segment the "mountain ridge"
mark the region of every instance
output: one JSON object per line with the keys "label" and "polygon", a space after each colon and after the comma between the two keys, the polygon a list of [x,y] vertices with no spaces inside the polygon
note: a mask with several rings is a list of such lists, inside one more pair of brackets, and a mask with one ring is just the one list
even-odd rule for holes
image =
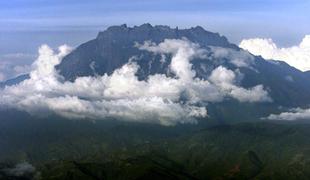
{"label": "mountain ridge", "polygon": [[[144,24],[140,26],[127,27],[127,25],[113,26],[109,27],[105,31],[99,32],[96,38],[80,45],[67,55],[56,68],[60,75],[62,75],[66,81],[74,81],[77,77],[102,75],[107,74],[109,75],[129,61],[133,57],[137,57],[132,60],[140,67],[136,74],[140,80],[146,80],[149,75],[160,74],[165,74],[168,76],[173,76],[169,70],[169,65],[171,61],[171,55],[166,56],[167,62],[162,64],[161,59],[161,55],[139,49],[136,45],[150,42],[158,44],[167,39],[180,39],[185,38],[189,41],[198,45],[209,52],[207,61],[197,58],[193,59],[191,62],[198,78],[207,79],[212,71],[219,66],[224,66],[234,71],[239,72],[245,76],[239,82],[242,87],[249,88],[261,84],[266,87],[273,101],[270,103],[255,104],[251,103],[242,103],[234,101],[209,104],[219,119],[242,119],[245,113],[240,113],[241,110],[248,111],[251,118],[259,118],[267,115],[273,111],[277,111],[278,107],[292,108],[295,107],[306,107],[310,102],[310,95],[306,92],[310,92],[310,76],[281,61],[268,61],[259,56],[254,56],[228,41],[226,37],[205,30],[199,26],[187,29],[172,28],[160,25],[154,26],[150,24]],[[239,62],[235,63],[232,61],[244,58],[249,58],[254,63],[249,66]],[[25,74],[23,78],[19,77],[9,81],[9,85],[13,85],[29,77]],[[224,108],[227,114],[223,113]],[[220,54],[224,51],[224,56]],[[4,82],[1,87],[5,86]],[[219,56],[215,54],[219,52]]]}
{"label": "mountain ridge", "polygon": [[[135,47],[135,43],[143,43],[147,40],[157,44],[167,39],[176,39],[185,38],[194,43],[196,43],[203,48],[216,47],[231,49],[239,53],[247,52],[228,41],[226,37],[205,30],[199,26],[187,29],[170,28],[169,26],[160,26],[162,25],[153,26],[150,24],[144,24],[140,26],[128,27],[126,25],[112,26],[103,31],[98,33],[96,39],[87,42],[78,47],[68,55],[64,57],[62,61],[56,68],[63,77],[67,80],[73,81],[76,77],[85,76],[93,76],[97,75],[110,74],[116,69],[127,63],[129,59],[136,56],[141,58],[136,61],[140,67],[137,73],[138,79],[147,79],[148,75],[153,75],[159,73],[169,75],[169,61],[161,67],[160,60],[162,56],[142,51]],[[282,96],[274,99],[277,104],[294,106],[305,105],[310,102],[310,96],[302,97],[297,99],[295,94],[290,97],[291,92],[287,92],[286,87],[292,88],[294,92],[301,94],[310,90],[309,77],[304,73],[290,66],[283,62],[273,63],[258,56],[253,56],[257,66],[256,69],[261,72],[261,75],[252,70],[241,67],[232,67],[233,70],[240,69],[245,75],[242,85],[246,87],[250,87],[258,84],[262,84],[271,89],[277,82],[281,87],[272,88],[271,92],[275,92],[275,97]],[[202,63],[198,59],[192,61],[193,65],[198,77],[203,78],[212,71],[214,67],[221,65],[222,62],[231,67],[230,59],[218,58],[211,63],[205,65],[205,67],[211,67],[206,71],[200,67]],[[283,100],[288,97],[293,103]],[[289,76],[295,82],[288,82]],[[149,60],[152,60],[152,66],[149,66]],[[269,78],[275,76],[275,81]],[[280,90],[286,92],[276,92]],[[302,103],[306,99],[307,103]]]}
{"label": "mountain ridge", "polygon": [[[95,70],[97,74],[102,75],[106,73],[111,74],[116,69],[127,63],[130,58],[134,56],[148,56],[142,59],[141,69],[145,69],[148,61],[152,59],[152,55],[143,53],[139,49],[134,47],[135,43],[143,43],[146,41],[151,41],[155,43],[159,43],[166,39],[177,39],[186,38],[193,42],[198,44],[203,47],[212,46],[231,47],[229,48],[240,49],[235,45],[229,43],[226,37],[221,36],[217,33],[212,33],[203,29],[202,27],[198,26],[194,28],[186,29],[179,29],[177,28],[173,29],[168,26],[153,26],[149,24],[144,24],[140,26],[128,27],[126,25],[116,26],[112,26],[101,32],[99,32],[96,38],[81,45],[63,59],[63,61],[56,68],[63,77],[67,80],[73,81],[77,77],[84,76],[95,75],[94,70]],[[65,70],[69,67],[72,67],[72,63],[76,69],[69,71]],[[94,68],[90,67],[91,62],[96,62]],[[159,61],[160,56],[156,57],[156,61]],[[156,72],[155,68],[151,70]]]}

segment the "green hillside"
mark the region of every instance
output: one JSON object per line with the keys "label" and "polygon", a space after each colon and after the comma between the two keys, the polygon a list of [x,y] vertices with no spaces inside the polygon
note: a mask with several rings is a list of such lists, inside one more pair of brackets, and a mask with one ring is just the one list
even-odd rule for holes
{"label": "green hillside", "polygon": [[[36,167],[36,178],[40,174],[41,179],[180,179],[291,179],[308,179],[310,175],[310,143],[308,139],[310,135],[310,125],[305,122],[296,123],[270,122],[263,121],[255,123],[241,123],[230,125],[213,125],[209,127],[205,125],[181,125],[174,127],[165,127],[154,125],[123,123],[103,121],[94,123],[90,122],[55,119],[44,119],[32,120],[30,125],[28,121],[19,121],[19,128],[10,128],[7,122],[6,127],[2,126],[0,146],[8,148],[1,148],[1,155],[2,169],[12,167],[18,163],[26,161]],[[17,122],[10,124],[16,126]],[[210,118],[205,121],[212,121]]]}

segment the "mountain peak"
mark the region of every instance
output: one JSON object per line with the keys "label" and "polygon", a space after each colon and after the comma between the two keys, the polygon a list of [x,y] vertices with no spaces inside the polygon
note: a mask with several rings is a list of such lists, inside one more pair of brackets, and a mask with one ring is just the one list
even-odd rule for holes
{"label": "mountain peak", "polygon": [[143,28],[148,29],[153,28],[153,26],[149,23],[145,23],[140,26],[139,27],[143,29]]}
{"label": "mountain peak", "polygon": [[172,28],[166,25],[154,25],[154,26],[149,23],[146,23],[139,26],[128,27],[126,24],[115,26],[108,27],[107,29],[99,33],[96,39],[100,41],[105,41],[105,43],[113,41],[114,42],[119,42],[123,44],[124,42],[131,43],[135,41],[140,43],[144,41],[151,40],[157,43],[161,42],[165,39],[179,39],[186,38],[195,43],[197,43],[204,47],[209,46],[216,46],[234,48],[238,48],[237,46],[232,44],[228,41],[226,37],[220,35],[220,34],[207,31],[202,27],[198,26],[187,29]]}
{"label": "mountain peak", "polygon": [[[303,106],[310,101],[310,95],[305,92],[310,92],[309,79],[309,74],[301,72],[283,63],[272,63],[260,57],[251,56],[235,45],[228,42],[226,38],[217,33],[206,31],[203,27],[198,26],[187,29],[172,28],[164,25],[158,25],[144,24],[139,26],[129,27],[125,24],[117,26],[112,26],[99,33],[98,37],[81,45],[64,57],[60,64],[56,66],[57,72],[64,77],[64,80],[73,81],[79,77],[84,76],[95,76],[107,74],[112,74],[115,70],[120,68],[127,64],[129,60],[136,63],[139,67],[135,75],[140,80],[145,80],[151,75],[160,74],[164,74],[168,77],[175,76],[169,67],[172,58],[171,54],[158,54],[137,48],[136,43],[143,44],[146,40],[158,44],[164,42],[168,39],[172,40],[185,38],[192,42],[200,45],[201,49],[205,49],[208,52],[207,59],[201,59],[197,58],[191,60],[193,70],[195,70],[195,76],[199,78],[206,79],[214,69],[220,66],[224,66],[231,70],[242,74],[242,81],[240,80],[241,85],[246,88],[254,87],[258,84],[262,84],[270,90],[270,95],[274,101],[274,104],[284,106]],[[244,60],[251,59],[251,67],[240,65],[240,60]],[[18,83],[20,79],[14,79],[10,84]],[[0,83],[0,88],[5,85]],[[238,65],[235,64],[236,60]]]}
{"label": "mountain peak", "polygon": [[[103,31],[98,34],[97,38],[83,44],[63,59],[60,65],[56,67],[60,74],[65,77],[66,80],[73,80],[80,76],[87,76],[97,74],[102,75],[106,73],[110,74],[116,69],[127,63],[129,59],[135,56],[138,57],[143,56],[144,61],[140,60],[147,65],[149,60],[153,58],[150,54],[146,54],[135,47],[135,43],[143,43],[146,41],[151,41],[155,43],[160,43],[167,39],[180,39],[185,38],[194,43],[196,43],[205,48],[209,46],[213,46],[236,49],[240,49],[235,45],[230,43],[226,37],[220,35],[220,34],[207,31],[202,27],[198,26],[187,29],[171,28],[170,26],[162,25],[151,25],[150,23],[146,23],[139,26],[128,27],[126,24],[116,26],[112,26]],[[154,73],[165,71],[159,67],[154,66]],[[141,74],[145,73],[142,77],[148,76],[146,71]],[[75,69],[72,71],[72,64],[75,64]],[[88,65],[95,64],[92,68]]]}
{"label": "mountain peak", "polygon": [[192,27],[191,29],[198,31],[206,31],[203,27],[199,26],[195,26],[197,27]]}

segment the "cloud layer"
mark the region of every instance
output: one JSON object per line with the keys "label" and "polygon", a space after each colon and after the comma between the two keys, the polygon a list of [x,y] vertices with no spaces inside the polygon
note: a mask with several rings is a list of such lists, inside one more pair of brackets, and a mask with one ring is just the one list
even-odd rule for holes
{"label": "cloud layer", "polygon": [[18,177],[22,177],[27,176],[25,177],[32,176],[35,174],[36,168],[27,162],[23,162],[23,163],[16,164],[16,166],[12,168],[0,169],[0,171],[3,171],[7,176],[14,177],[18,179]]}
{"label": "cloud layer", "polygon": [[310,70],[310,35],[306,35],[302,41],[298,46],[295,46],[287,48],[280,48],[274,43],[272,39],[262,39],[258,38],[242,40],[239,46],[255,55],[260,55],[264,58],[267,59],[280,60],[284,61],[290,65],[302,71],[306,71]]}
{"label": "cloud layer", "polygon": [[310,119],[310,109],[294,108],[287,112],[283,112],[279,114],[273,114],[269,115],[266,119],[273,120],[285,120],[289,121],[298,120]]}
{"label": "cloud layer", "polygon": [[260,85],[247,89],[237,86],[236,81],[238,74],[220,65],[213,71],[208,79],[202,79],[196,78],[196,73],[192,68],[191,61],[195,58],[207,59],[206,50],[202,49],[198,45],[186,40],[168,39],[158,45],[151,42],[135,45],[141,50],[161,54],[171,54],[172,58],[170,66],[170,70],[177,76],[172,78],[162,74],[150,75],[146,81],[140,81],[136,75],[139,67],[135,62],[130,61],[120,68],[115,70],[110,76],[106,75],[91,77],[82,77],[78,78],[73,82],[64,82],[62,77],[60,77],[54,67],[59,64],[64,56],[69,53],[71,49],[67,46],[61,46],[56,53],[45,44],[39,50],[39,56],[33,65],[33,70],[30,74],[30,78],[17,85],[0,90],[0,105],[16,108],[35,114],[42,114],[42,112],[53,113],[69,118],[88,119],[101,119],[112,118],[127,121],[155,123],[163,125],[174,125],[178,123],[196,123],[196,118],[207,117],[207,111],[206,107],[209,102],[218,102],[222,101],[226,98],[233,98],[243,102],[254,102],[271,101],[266,90]]}

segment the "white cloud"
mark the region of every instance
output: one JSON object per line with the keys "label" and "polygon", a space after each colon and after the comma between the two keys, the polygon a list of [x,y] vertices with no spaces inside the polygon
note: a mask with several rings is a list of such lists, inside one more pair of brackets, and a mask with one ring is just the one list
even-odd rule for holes
{"label": "white cloud", "polygon": [[193,43],[185,39],[182,40],[178,39],[166,39],[166,40],[158,45],[155,44],[151,42],[146,42],[142,45],[136,44],[136,45],[139,49],[161,54],[164,53],[170,53],[174,54],[174,56],[171,62],[170,67],[171,65],[171,70],[181,79],[185,81],[189,81],[193,79],[195,77],[196,73],[192,69],[192,65],[190,62],[193,58],[197,57],[201,57],[201,58],[205,57],[206,50],[200,48],[198,44]]}
{"label": "white cloud", "polygon": [[36,168],[27,162],[23,162],[23,163],[16,164],[16,166],[12,168],[3,169],[4,173],[5,173],[10,176],[17,177],[19,177],[27,175],[34,174],[36,170]]}
{"label": "white cloud", "polygon": [[228,48],[216,47],[211,47],[211,51],[213,52],[213,56],[215,59],[222,58],[228,58],[230,62],[236,66],[237,67],[252,67],[250,66],[254,63],[254,59],[253,55],[252,55],[246,51],[237,51],[233,49]]}
{"label": "white cloud", "polygon": [[13,78],[19,75],[29,73],[31,70],[31,66],[30,66],[35,56],[30,54],[16,53],[14,54],[8,54],[0,55],[0,74],[2,74],[2,79],[0,79],[0,81],[4,81],[8,79]]}
{"label": "white cloud", "polygon": [[283,112],[279,114],[272,114],[265,118],[263,119],[276,120],[286,120],[291,121],[295,120],[310,119],[310,109],[294,108],[287,112]]}
{"label": "white cloud", "polygon": [[63,82],[62,78],[57,73],[54,67],[61,62],[61,59],[72,49],[66,46],[61,46],[56,54],[52,49],[44,44],[39,50],[39,56],[33,65],[33,70],[30,74],[30,79],[24,81],[17,85],[0,90],[0,104],[24,110],[36,114],[45,114],[51,112],[70,118],[95,119],[115,118],[120,120],[129,121],[155,123],[163,125],[174,125],[178,123],[195,123],[197,117],[207,117],[207,112],[205,105],[209,102],[218,102],[223,100],[227,96],[237,99],[242,102],[255,102],[270,101],[268,94],[261,85],[248,89],[243,88],[235,85],[236,73],[221,66],[215,69],[209,80],[195,78],[196,73],[192,68],[191,60],[196,57],[205,58],[205,50],[201,49],[198,45],[185,40],[166,40],[158,45],[148,42],[141,45],[136,45],[139,49],[161,54],[172,54],[170,69],[177,75],[174,79],[162,74],[150,75],[147,80],[143,81],[138,80],[136,73],[140,67],[135,63],[130,61],[126,64],[113,72],[110,76],[106,75],[91,77],[79,77],[73,82]]}
{"label": "white cloud", "polygon": [[255,55],[260,55],[264,58],[267,59],[280,60],[284,61],[290,65],[302,71],[306,71],[310,70],[310,35],[306,35],[302,41],[298,46],[295,46],[287,48],[280,48],[274,43],[272,39],[262,39],[258,38],[242,40],[239,46]]}
{"label": "white cloud", "polygon": [[0,82],[5,80],[6,79],[6,75],[2,73],[0,73]]}
{"label": "white cloud", "polygon": [[7,75],[6,70],[8,65],[6,64],[8,63],[2,62],[0,60],[0,68],[1,80],[0,81],[2,81],[6,80]]}
{"label": "white cloud", "polygon": [[25,61],[27,59],[32,58],[35,56],[31,54],[19,53],[13,53],[11,54],[5,54],[1,56],[2,58],[9,59],[12,61],[16,61],[23,60]]}
{"label": "white cloud", "polygon": [[23,74],[27,74],[27,73],[31,72],[31,66],[29,65],[17,65],[13,67],[13,72],[14,76]]}
{"label": "white cloud", "polygon": [[226,67],[220,66],[219,67],[212,71],[212,72],[209,78],[211,82],[212,82],[219,87],[222,92],[240,101],[241,102],[268,102],[272,101],[270,97],[268,96],[268,92],[264,90],[263,86],[262,85],[258,85],[249,89],[242,88],[235,85],[236,76],[234,72],[225,68]]}

